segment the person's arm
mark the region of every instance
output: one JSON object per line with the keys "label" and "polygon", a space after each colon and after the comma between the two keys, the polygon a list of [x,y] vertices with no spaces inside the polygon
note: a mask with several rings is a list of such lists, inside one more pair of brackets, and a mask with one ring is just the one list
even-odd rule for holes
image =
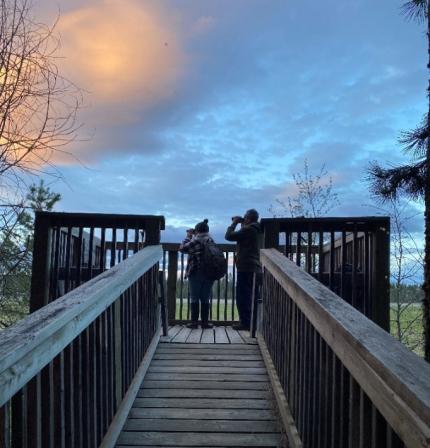
{"label": "person's arm", "polygon": [[179,251],[183,253],[188,253],[189,251],[192,240],[188,237],[184,239],[179,248]]}
{"label": "person's arm", "polygon": [[226,231],[225,238],[228,241],[237,241],[235,242],[241,241],[249,237],[251,231],[252,234],[252,230],[249,227],[245,226],[236,231],[235,229],[237,225],[233,223],[233,224],[228,227]]}
{"label": "person's arm", "polygon": [[188,253],[190,248],[190,244],[193,238],[194,234],[193,229],[188,229],[186,232],[186,236],[185,238],[180,245],[179,250],[180,252],[184,253]]}

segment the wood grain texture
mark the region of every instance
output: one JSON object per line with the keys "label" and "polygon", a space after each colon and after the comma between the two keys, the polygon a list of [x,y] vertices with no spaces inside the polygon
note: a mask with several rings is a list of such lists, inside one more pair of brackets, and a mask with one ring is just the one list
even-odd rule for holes
{"label": "wood grain texture", "polygon": [[49,362],[69,344],[137,279],[158,262],[162,255],[161,246],[148,246],[133,256],[109,270],[103,273],[30,315],[13,326],[0,333],[0,406],[6,402]]}
{"label": "wood grain texture", "polygon": [[340,360],[386,420],[391,427],[395,428],[407,446],[425,447],[429,445],[430,433],[430,366],[416,355],[408,350],[378,326],[305,272],[296,266],[276,250],[262,250],[261,257],[264,267],[273,276],[330,348]]}
{"label": "wood grain texture", "polygon": [[285,441],[281,433],[269,380],[264,362],[258,346],[243,350],[244,344],[216,344],[214,337],[211,344],[159,344],[145,378],[139,390],[117,443],[117,447],[136,446],[193,446],[280,447],[285,446]]}
{"label": "wood grain texture", "polygon": [[278,447],[281,438],[279,434],[259,434],[207,433],[203,434],[199,433],[151,432],[132,432],[124,431],[121,435],[118,441],[117,447],[138,446],[193,446],[200,447],[209,445],[223,447]]}

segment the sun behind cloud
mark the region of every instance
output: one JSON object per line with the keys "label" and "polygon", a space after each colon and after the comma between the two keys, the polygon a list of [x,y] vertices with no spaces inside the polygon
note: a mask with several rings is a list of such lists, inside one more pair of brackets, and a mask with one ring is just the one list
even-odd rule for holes
{"label": "sun behind cloud", "polygon": [[61,16],[59,25],[62,47],[61,53],[65,56],[62,62],[67,76],[88,92],[92,104],[124,102],[139,103],[142,108],[148,108],[164,100],[174,93],[182,75],[185,58],[178,35],[173,28],[154,8],[149,8],[145,3],[132,0],[103,0],[96,3],[80,7]]}

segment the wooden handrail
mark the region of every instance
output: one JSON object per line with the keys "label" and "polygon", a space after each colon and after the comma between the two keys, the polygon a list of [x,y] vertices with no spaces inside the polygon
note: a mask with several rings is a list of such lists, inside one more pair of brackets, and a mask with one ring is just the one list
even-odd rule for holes
{"label": "wooden handrail", "polygon": [[261,258],[264,268],[270,273],[341,362],[378,410],[383,415],[390,427],[395,429],[407,447],[428,447],[430,443],[430,365],[403,346],[386,332],[296,265],[274,249],[261,250]]}
{"label": "wooden handrail", "polygon": [[0,333],[0,407],[4,404],[35,375],[60,352],[130,286],[141,276],[157,263],[163,255],[161,245],[147,247],[131,257],[87,282],[55,301],[38,310],[16,324]]}

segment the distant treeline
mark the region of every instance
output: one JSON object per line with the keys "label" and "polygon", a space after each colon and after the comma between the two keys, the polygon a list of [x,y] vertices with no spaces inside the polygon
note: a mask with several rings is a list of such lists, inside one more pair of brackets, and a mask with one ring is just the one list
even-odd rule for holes
{"label": "distant treeline", "polygon": [[[223,299],[227,296],[227,300],[231,300],[233,296],[233,291],[234,287],[233,282],[233,277],[231,273],[229,273],[228,276],[223,278],[219,281],[215,281],[212,292],[213,297],[218,297],[218,293],[221,299]],[[176,286],[176,294],[177,298],[184,297],[182,298],[187,298],[189,289],[188,284],[188,279],[183,279],[182,290],[181,292],[181,280],[178,278]]]}
{"label": "distant treeline", "polygon": [[423,291],[420,285],[401,285],[400,287],[396,287],[393,283],[390,286],[390,301],[393,303],[421,303],[423,296]]}

